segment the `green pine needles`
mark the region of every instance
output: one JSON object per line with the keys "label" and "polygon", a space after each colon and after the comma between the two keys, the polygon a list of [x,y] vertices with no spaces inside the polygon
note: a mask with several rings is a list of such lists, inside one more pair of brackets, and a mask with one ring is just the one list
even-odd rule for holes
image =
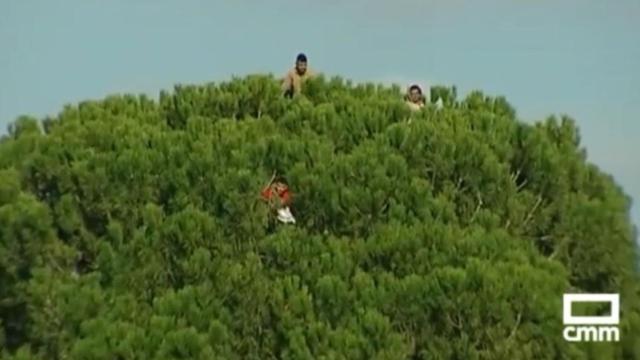
{"label": "green pine needles", "polygon": [[[415,113],[404,104],[400,88],[320,77],[306,82],[303,95],[290,100],[281,95],[279,83],[272,76],[250,76],[207,86],[176,86],[173,92],[162,92],[158,101],[142,96],[112,96],[67,107],[56,117],[39,121],[25,116],[15,121],[0,145],[0,354],[10,359],[640,359],[640,282],[636,265],[637,251],[629,214],[630,201],[613,179],[588,162],[573,119],[552,117],[534,125],[517,120],[515,111],[504,99],[475,92],[458,100],[455,88],[434,87],[431,93],[443,99],[444,109],[429,105]],[[563,340],[562,295],[570,292],[621,293],[620,343],[573,343]],[[271,210],[260,198],[261,189],[274,171],[287,177],[292,194],[296,225],[273,223]]]}

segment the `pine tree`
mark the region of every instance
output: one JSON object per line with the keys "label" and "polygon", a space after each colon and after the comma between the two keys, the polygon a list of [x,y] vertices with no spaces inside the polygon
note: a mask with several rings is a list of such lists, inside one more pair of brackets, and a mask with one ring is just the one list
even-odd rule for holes
{"label": "pine tree", "polygon": [[[532,125],[519,121],[513,107],[502,97],[491,97],[477,91],[460,100],[454,87],[432,87],[431,99],[442,97],[444,108],[438,111],[433,103],[415,114],[405,107],[398,88],[320,77],[307,82],[303,96],[285,100],[272,76],[253,75],[218,84],[181,85],[160,94],[159,102],[143,96],[121,95],[66,106],[59,115],[41,121],[27,117],[18,118],[0,144],[0,351],[6,359],[128,359],[132,358],[235,359],[640,359],[640,286],[634,230],[629,219],[630,200],[612,178],[587,162],[574,119],[553,117]],[[619,292],[622,300],[621,343],[573,344],[562,339],[562,294],[566,292]],[[258,194],[273,171],[285,174],[294,193],[295,226],[269,226],[269,210]]]}

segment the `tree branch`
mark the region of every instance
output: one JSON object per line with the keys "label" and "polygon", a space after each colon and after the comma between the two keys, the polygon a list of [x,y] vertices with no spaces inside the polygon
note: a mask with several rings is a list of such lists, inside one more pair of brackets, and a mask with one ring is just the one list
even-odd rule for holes
{"label": "tree branch", "polygon": [[522,315],[522,312],[519,312],[517,316],[516,323],[510,334],[506,340],[507,342],[511,340],[515,335],[520,324]]}
{"label": "tree branch", "polygon": [[454,322],[451,318],[450,314],[448,313],[447,312],[446,317],[448,321],[453,327],[457,329],[461,329],[463,327],[458,323],[460,322]]}
{"label": "tree branch", "polygon": [[518,191],[518,192],[522,190],[527,183],[528,181],[526,178],[521,184],[517,186],[516,191]]}
{"label": "tree branch", "polygon": [[455,192],[460,192],[458,191],[462,188],[463,178],[459,177],[461,178],[458,178],[458,182],[457,182],[455,190],[457,191]]}
{"label": "tree branch", "polygon": [[483,204],[484,204],[481,196],[479,192],[477,194],[478,204],[470,220],[472,222],[473,222],[477,214],[481,208]]}
{"label": "tree branch", "polygon": [[510,178],[512,182],[516,184],[516,190],[517,192],[521,191],[528,182],[528,180],[526,179],[520,184],[518,186],[517,181],[517,180],[521,174],[521,168],[519,168],[516,172],[511,174]]}
{"label": "tree branch", "polygon": [[537,239],[540,241],[548,241],[553,239],[553,236],[551,235],[543,235],[545,236],[541,236]]}
{"label": "tree branch", "polygon": [[527,225],[528,223],[532,218],[534,212],[535,212],[542,202],[542,198],[539,194],[536,202],[531,210],[526,217],[523,223],[523,227]]}
{"label": "tree branch", "polygon": [[521,172],[521,169],[518,169],[516,172],[511,174],[510,178],[512,182],[515,182],[516,180],[519,176]]}

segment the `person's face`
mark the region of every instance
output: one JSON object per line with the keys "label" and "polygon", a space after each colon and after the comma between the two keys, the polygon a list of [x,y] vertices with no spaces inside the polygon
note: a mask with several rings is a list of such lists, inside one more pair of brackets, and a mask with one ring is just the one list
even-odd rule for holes
{"label": "person's face", "polygon": [[307,68],[307,64],[308,63],[299,61],[297,62],[296,63],[296,69],[298,73],[302,75],[303,74],[306,72]]}
{"label": "person's face", "polygon": [[416,89],[412,89],[410,93],[410,100],[415,103],[420,102],[421,100],[421,96],[420,92]]}
{"label": "person's face", "polygon": [[285,190],[286,188],[285,184],[284,184],[281,182],[275,182],[273,186],[276,192],[280,193],[281,192]]}

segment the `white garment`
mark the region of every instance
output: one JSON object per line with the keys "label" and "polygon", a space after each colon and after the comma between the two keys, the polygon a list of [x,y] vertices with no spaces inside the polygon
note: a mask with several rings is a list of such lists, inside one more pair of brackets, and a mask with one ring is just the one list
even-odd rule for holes
{"label": "white garment", "polygon": [[437,109],[442,109],[443,107],[443,102],[441,98],[439,97],[435,104]]}
{"label": "white garment", "polygon": [[279,221],[283,222],[284,223],[295,223],[296,221],[291,212],[288,206],[284,208],[278,209],[277,213],[278,213],[277,217]]}

